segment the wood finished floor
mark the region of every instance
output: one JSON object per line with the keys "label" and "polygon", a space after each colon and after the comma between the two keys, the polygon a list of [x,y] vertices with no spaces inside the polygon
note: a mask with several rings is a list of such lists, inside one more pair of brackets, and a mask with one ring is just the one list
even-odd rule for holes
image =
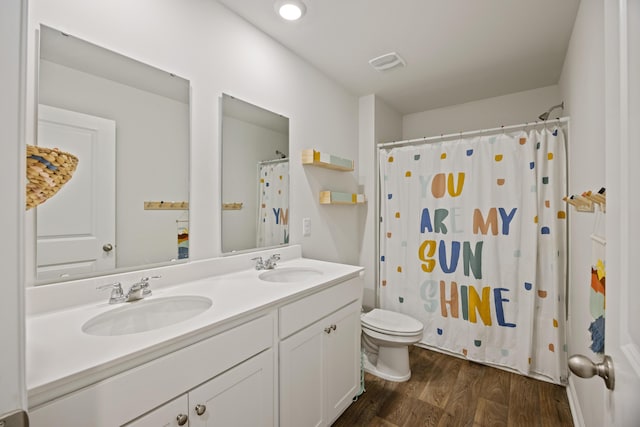
{"label": "wood finished floor", "polygon": [[332,426],[337,427],[365,426],[370,427],[411,427],[428,426],[451,427],[462,426],[485,427],[498,427],[502,426],[527,427],[531,426],[550,427],[573,426],[567,395],[564,387],[537,380],[417,347],[413,345],[410,351],[412,378],[403,384],[391,382],[366,374],[365,381],[366,392],[344,412]]}

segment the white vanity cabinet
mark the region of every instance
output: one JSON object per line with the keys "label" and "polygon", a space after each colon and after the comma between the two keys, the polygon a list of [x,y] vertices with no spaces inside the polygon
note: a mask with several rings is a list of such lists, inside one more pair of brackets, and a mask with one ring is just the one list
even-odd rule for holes
{"label": "white vanity cabinet", "polygon": [[353,279],[280,308],[280,358],[279,369],[280,391],[280,425],[284,427],[315,426],[328,426],[350,405],[359,388],[360,380],[360,301],[362,290],[359,279]]}
{"label": "white vanity cabinet", "polygon": [[[177,416],[184,413],[189,417],[188,426],[228,425],[272,426],[276,424],[274,413],[276,408],[274,368],[275,310],[262,316],[247,321],[208,338],[101,381],[30,410],[30,425],[34,427],[55,426],[76,426],[109,427],[130,424],[137,426],[178,426]],[[246,424],[225,423],[229,419],[235,419],[246,415]],[[195,407],[200,404],[208,407],[201,416],[196,414]],[[252,422],[259,419],[259,423]]]}
{"label": "white vanity cabinet", "polygon": [[269,349],[198,387],[126,425],[128,427],[163,427],[186,426],[194,427],[217,426],[260,427],[274,426],[274,394],[273,371],[274,365],[273,350]]}
{"label": "white vanity cabinet", "polygon": [[[362,288],[361,267],[305,260],[302,268],[293,263],[292,270],[281,268],[283,272],[304,268],[322,271],[320,278],[278,283],[257,279],[255,271],[245,271],[186,284],[178,289],[167,289],[164,295],[202,295],[214,301],[212,309],[184,322],[142,333],[107,337],[84,334],[79,327],[94,310],[93,304],[32,318],[31,339],[51,352],[46,354],[33,345],[30,361],[35,378],[48,380],[34,381],[28,391],[30,424],[34,427],[54,426],[129,427],[186,426],[293,427],[328,426],[350,405],[360,386],[360,319]],[[51,330],[65,330],[67,335],[46,342]],[[78,367],[73,361],[85,363]]]}
{"label": "white vanity cabinet", "polygon": [[270,349],[197,388],[189,393],[189,427],[231,426],[246,427],[266,427],[275,425],[274,408],[274,365],[273,350]]}

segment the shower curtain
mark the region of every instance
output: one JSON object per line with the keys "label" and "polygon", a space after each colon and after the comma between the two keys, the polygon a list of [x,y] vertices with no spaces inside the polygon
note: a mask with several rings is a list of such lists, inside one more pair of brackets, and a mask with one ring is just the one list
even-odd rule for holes
{"label": "shower curtain", "polygon": [[274,161],[267,161],[258,163],[258,213],[256,247],[274,246],[288,243],[289,239],[288,221],[289,205],[289,167],[288,160],[278,160]]}
{"label": "shower curtain", "polygon": [[471,360],[507,367],[526,375],[541,375],[556,383],[566,380],[566,351],[564,335],[566,264],[566,209],[562,199],[566,192],[565,136],[561,127],[473,137],[380,150],[380,306],[384,308],[408,314],[424,322],[424,334],[420,344],[456,354]]}

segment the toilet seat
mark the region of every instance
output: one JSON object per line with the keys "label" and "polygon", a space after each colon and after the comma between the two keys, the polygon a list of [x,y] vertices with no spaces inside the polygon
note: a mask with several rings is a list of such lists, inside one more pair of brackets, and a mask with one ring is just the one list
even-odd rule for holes
{"label": "toilet seat", "polygon": [[383,334],[397,336],[414,336],[423,332],[424,325],[419,321],[409,316],[399,313],[381,309],[373,309],[373,310],[361,316],[361,324],[363,328]]}

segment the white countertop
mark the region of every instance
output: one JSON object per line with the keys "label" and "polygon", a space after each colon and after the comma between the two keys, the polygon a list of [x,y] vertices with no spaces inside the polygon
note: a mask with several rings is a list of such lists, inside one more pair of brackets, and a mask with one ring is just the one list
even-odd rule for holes
{"label": "white countertop", "polygon": [[146,300],[181,295],[194,295],[208,297],[214,303],[208,310],[187,320],[151,331],[119,336],[94,336],[84,333],[81,328],[86,321],[101,313],[134,303],[108,305],[108,291],[101,302],[81,305],[66,309],[29,315],[26,320],[26,379],[30,408],[59,396],[106,378],[201,340],[233,325],[239,318],[256,314],[358,275],[362,271],[362,267],[299,258],[279,263],[275,269],[289,267],[306,267],[322,271],[323,275],[313,276],[304,282],[290,283],[278,283],[263,281],[257,276],[265,271],[247,270],[199,279],[174,286],[156,288]]}

